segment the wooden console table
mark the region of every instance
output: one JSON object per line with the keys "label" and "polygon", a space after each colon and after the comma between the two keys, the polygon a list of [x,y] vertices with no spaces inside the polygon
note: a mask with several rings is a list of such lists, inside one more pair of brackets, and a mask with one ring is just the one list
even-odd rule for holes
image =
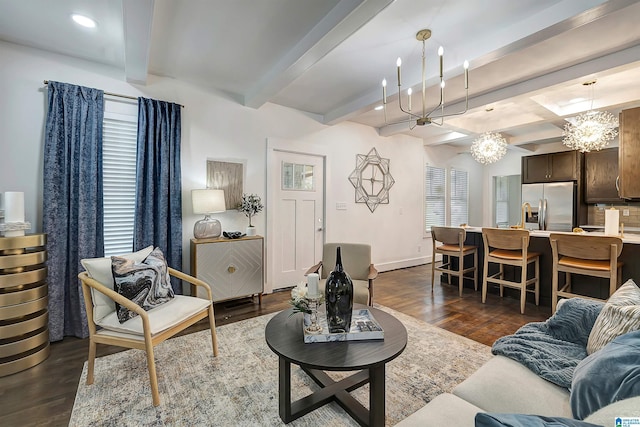
{"label": "wooden console table", "polygon": [[[191,274],[195,277],[204,281],[211,287],[213,301],[216,302],[257,295],[261,305],[264,288],[264,251],[263,236],[247,236],[239,239],[216,238],[210,239],[191,239]],[[190,295],[195,295],[196,289],[192,286]]]}

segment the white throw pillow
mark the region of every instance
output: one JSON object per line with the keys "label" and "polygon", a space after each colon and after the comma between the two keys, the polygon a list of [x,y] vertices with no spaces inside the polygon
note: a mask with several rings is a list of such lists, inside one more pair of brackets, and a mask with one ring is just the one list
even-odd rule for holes
{"label": "white throw pillow", "polygon": [[640,329],[640,290],[633,280],[629,279],[611,296],[602,309],[595,322],[589,337],[587,345],[587,353],[591,354],[601,349],[618,336],[633,331]]}
{"label": "white throw pillow", "polygon": [[[81,260],[82,265],[88,273],[88,275],[113,291],[114,287],[114,282],[110,257],[103,257],[101,258],[94,258]],[[104,317],[110,313],[115,311],[115,304],[112,299],[97,291],[91,288],[92,298],[94,309],[94,322],[98,322]],[[142,262],[153,250],[153,245],[136,252],[122,255],[119,255],[124,258],[130,259],[136,262]]]}

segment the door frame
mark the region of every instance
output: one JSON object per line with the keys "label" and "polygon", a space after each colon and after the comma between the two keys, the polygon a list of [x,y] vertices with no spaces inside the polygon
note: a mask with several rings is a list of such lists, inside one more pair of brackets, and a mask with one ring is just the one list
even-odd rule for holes
{"label": "door frame", "polygon": [[322,161],[323,175],[322,213],[323,217],[323,222],[322,243],[324,244],[326,240],[327,214],[326,200],[327,182],[327,157],[326,150],[320,145],[301,140],[297,141],[270,137],[266,141],[266,204],[265,208],[266,218],[265,249],[265,257],[264,261],[265,271],[265,280],[264,293],[273,293],[273,272],[271,266],[271,256],[274,252],[274,247],[275,243],[270,236],[275,236],[274,227],[274,216],[270,213],[274,211],[274,205],[277,201],[273,195],[274,189],[273,185],[279,185],[280,181],[280,168],[275,165],[275,152],[287,152],[295,154],[306,155],[321,157]]}

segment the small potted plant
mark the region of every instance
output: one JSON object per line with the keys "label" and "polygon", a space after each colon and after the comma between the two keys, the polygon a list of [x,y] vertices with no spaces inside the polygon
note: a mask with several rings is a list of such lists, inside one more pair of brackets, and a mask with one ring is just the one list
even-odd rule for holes
{"label": "small potted plant", "polygon": [[244,193],[242,197],[241,203],[238,205],[237,209],[249,218],[249,226],[247,227],[246,234],[249,236],[253,236],[256,235],[255,228],[252,224],[252,217],[258,213],[262,211],[263,207],[264,207],[259,196],[255,194],[248,194]]}

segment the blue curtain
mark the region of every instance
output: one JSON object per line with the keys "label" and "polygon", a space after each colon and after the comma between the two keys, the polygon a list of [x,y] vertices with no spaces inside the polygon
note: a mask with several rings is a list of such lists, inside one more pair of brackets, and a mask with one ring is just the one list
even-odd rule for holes
{"label": "blue curtain", "polygon": [[47,248],[48,252],[49,322],[50,341],[57,341],[68,335],[84,338],[88,336],[87,319],[81,287],[77,275],[81,270],[80,259],[103,256],[102,140],[104,108],[103,91],[64,83],[50,81],[48,85],[48,110],[45,128],[44,155],[43,216],[43,230],[48,236]]}
{"label": "blue curtain", "polygon": [[[182,217],[180,148],[181,144],[181,108],[178,104],[138,97],[139,105],[138,114],[136,207],[134,229],[134,251],[150,245],[160,247],[170,267],[182,270]],[[176,294],[182,294],[181,282],[172,277],[172,286]]]}

